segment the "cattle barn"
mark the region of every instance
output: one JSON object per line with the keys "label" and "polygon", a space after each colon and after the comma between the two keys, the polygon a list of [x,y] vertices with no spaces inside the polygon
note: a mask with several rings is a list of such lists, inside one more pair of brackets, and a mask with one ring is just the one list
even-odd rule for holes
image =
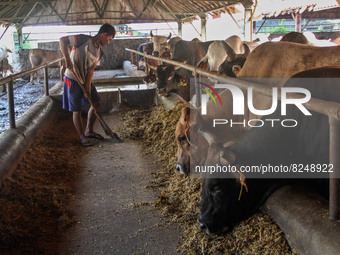
{"label": "cattle barn", "polygon": [[[338,23],[340,19],[340,0],[240,0],[236,1],[202,0],[14,0],[0,2],[0,21],[1,25],[0,46],[4,43],[10,30],[15,30],[15,48],[0,47],[1,78],[0,111],[0,254],[285,254],[340,254],[340,121],[340,53]],[[99,26],[106,23],[114,25],[117,37],[101,48],[103,53],[100,64],[94,71],[93,80],[100,98],[100,106],[96,112],[95,134],[86,137],[87,143],[81,143],[73,122],[75,115],[63,109],[64,73],[66,65],[58,39],[48,43],[49,31],[35,49],[26,47],[31,34],[24,33],[25,28],[47,26],[76,26],[80,35],[82,26]],[[232,23],[218,29],[219,36],[226,35],[222,40],[210,40],[209,20],[227,18]],[[85,124],[90,106],[83,105],[80,117]],[[141,23],[145,28],[133,33],[128,25]],[[151,25],[167,24],[170,29],[149,29]],[[238,28],[239,34],[229,34],[228,27],[232,25]],[[197,34],[187,41],[187,26]],[[265,42],[259,37],[265,30],[270,34]],[[328,19],[330,28],[320,22]],[[178,23],[174,30],[168,23]],[[99,30],[87,34],[94,37]]]}

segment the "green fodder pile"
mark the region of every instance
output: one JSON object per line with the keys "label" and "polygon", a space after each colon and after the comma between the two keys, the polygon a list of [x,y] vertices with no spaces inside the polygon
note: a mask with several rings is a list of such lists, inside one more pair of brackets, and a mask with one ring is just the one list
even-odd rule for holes
{"label": "green fodder pile", "polygon": [[62,130],[57,130],[55,125],[52,130],[40,135],[39,139],[35,140],[31,147],[25,154],[21,162],[10,177],[4,179],[0,188],[0,254],[8,252],[8,254],[14,254],[16,250],[20,250],[19,254],[46,254],[52,251],[48,246],[51,241],[55,239],[57,235],[74,223],[73,213],[67,210],[66,207],[72,197],[73,191],[73,183],[79,167],[73,155],[80,155],[80,147],[75,141],[74,135],[70,134],[69,130],[69,123],[66,127],[62,127],[58,124],[58,128]]}
{"label": "green fodder pile", "polygon": [[199,208],[201,197],[201,179],[178,174],[175,169],[177,147],[174,134],[176,125],[184,105],[180,103],[172,110],[165,110],[162,104],[147,109],[130,111],[124,114],[124,122],[121,134],[126,137],[141,139],[146,153],[151,153],[159,159],[160,170],[154,174],[155,178],[151,186],[159,189],[159,199],[155,204],[161,211],[175,222],[180,223],[183,228],[183,241],[179,246],[178,251],[186,254],[292,254],[283,233],[270,217],[260,212],[247,219],[235,226],[232,232],[225,235],[206,235],[200,229],[196,221],[199,214]]}

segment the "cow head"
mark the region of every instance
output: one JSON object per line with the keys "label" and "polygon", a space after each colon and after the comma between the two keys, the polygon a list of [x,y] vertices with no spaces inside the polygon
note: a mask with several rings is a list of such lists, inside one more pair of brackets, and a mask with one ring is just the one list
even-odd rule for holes
{"label": "cow head", "polygon": [[152,34],[152,31],[150,31],[151,40],[152,40],[154,47],[154,49],[152,55],[157,56],[158,56],[163,53],[165,47],[166,49],[167,47],[167,39],[168,41],[171,37],[171,32],[168,37],[164,36],[156,36]]}
{"label": "cow head", "polygon": [[[243,189],[246,190],[245,178],[241,173],[237,172],[233,173],[229,173],[216,174],[205,173],[202,177],[202,198],[200,208],[200,215],[198,219],[198,224],[203,231],[207,233],[220,233],[232,228],[233,224],[237,222],[246,215],[247,210],[245,201],[247,192],[242,193]],[[210,145],[204,166],[229,165],[236,161],[236,155],[230,150],[228,148],[231,144],[225,145],[215,143],[214,138],[201,131],[206,138]]]}
{"label": "cow head", "polygon": [[244,53],[242,54],[236,54],[234,50],[227,44],[225,46],[228,55],[225,61],[220,65],[219,69],[219,73],[222,74],[232,77],[237,77],[243,66],[250,52],[250,50],[247,44],[243,42],[244,49]]}
{"label": "cow head", "polygon": [[166,88],[169,82],[169,81],[173,79],[175,75],[175,67],[172,65],[161,65],[157,67],[156,73],[157,83],[157,87],[160,93],[164,93],[166,92]]}
{"label": "cow head", "polygon": [[148,55],[152,55],[153,49],[154,51],[153,44],[154,43],[150,43],[146,45],[144,49],[144,52]]}
{"label": "cow head", "polygon": [[186,107],[181,110],[183,111],[182,112],[180,118],[177,123],[175,132],[175,136],[178,148],[177,154],[178,158],[176,166],[176,170],[181,174],[188,174],[189,172],[190,158],[190,140],[189,142],[190,136],[190,108]]}

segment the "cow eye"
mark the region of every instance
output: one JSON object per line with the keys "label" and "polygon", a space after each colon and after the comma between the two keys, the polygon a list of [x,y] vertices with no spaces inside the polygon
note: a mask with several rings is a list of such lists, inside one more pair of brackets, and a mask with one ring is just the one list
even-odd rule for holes
{"label": "cow eye", "polygon": [[222,190],[220,189],[213,189],[211,192],[212,196],[216,197],[216,196],[222,192]]}
{"label": "cow eye", "polygon": [[186,136],[180,136],[179,135],[178,140],[181,144],[184,144],[186,141]]}

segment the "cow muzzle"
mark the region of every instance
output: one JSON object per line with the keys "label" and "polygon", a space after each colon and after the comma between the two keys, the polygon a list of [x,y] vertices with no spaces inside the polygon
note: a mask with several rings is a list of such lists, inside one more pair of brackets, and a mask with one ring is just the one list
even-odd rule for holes
{"label": "cow muzzle", "polygon": [[229,226],[228,228],[227,226],[222,228],[221,230],[217,231],[211,231],[208,226],[207,224],[203,223],[201,219],[200,220],[200,216],[197,220],[197,222],[201,230],[205,232],[207,234],[215,233],[217,234],[221,234],[226,232],[229,230]]}
{"label": "cow muzzle", "polygon": [[206,224],[202,223],[198,217],[197,222],[201,230],[205,232],[206,234],[210,234],[209,228],[208,228]]}
{"label": "cow muzzle", "polygon": [[188,172],[186,168],[187,167],[185,167],[181,164],[177,162],[176,167],[176,171],[177,169],[178,173],[183,174],[188,174]]}

